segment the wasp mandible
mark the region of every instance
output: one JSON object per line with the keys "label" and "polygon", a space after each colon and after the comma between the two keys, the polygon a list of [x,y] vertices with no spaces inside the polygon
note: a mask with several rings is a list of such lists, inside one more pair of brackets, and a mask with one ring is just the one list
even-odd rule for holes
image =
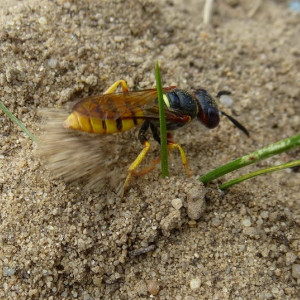
{"label": "wasp mandible", "polygon": [[[158,98],[156,89],[149,89],[137,91],[128,91],[127,83],[123,80],[117,81],[101,95],[87,97],[75,104],[71,113],[63,124],[65,128],[83,131],[98,134],[110,134],[129,130],[136,126],[141,125],[138,135],[139,140],[144,147],[133,163],[128,167],[128,174],[124,184],[122,193],[126,190],[132,176],[144,174],[153,168],[151,167],[147,168],[137,174],[136,170],[146,155],[150,148],[150,144],[147,138],[146,134],[150,127],[154,139],[160,144]],[[173,141],[170,132],[185,125],[196,118],[205,126],[210,129],[214,128],[220,123],[220,115],[225,115],[231,122],[248,136],[249,134],[245,127],[232,117],[219,110],[213,97],[207,93],[205,89],[198,89],[190,93],[172,86],[163,88],[163,96],[165,107],[165,111],[166,125],[168,133],[168,149],[178,149],[180,153],[183,165],[188,175],[190,174],[185,153],[181,146]],[[115,92],[120,84],[122,88],[122,92]],[[229,92],[222,91],[216,96],[218,97]],[[152,164],[154,165],[160,160],[157,160]]]}

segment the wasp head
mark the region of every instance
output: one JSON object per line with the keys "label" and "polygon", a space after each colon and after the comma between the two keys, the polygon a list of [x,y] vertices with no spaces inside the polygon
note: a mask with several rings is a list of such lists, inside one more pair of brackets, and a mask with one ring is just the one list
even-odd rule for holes
{"label": "wasp head", "polygon": [[198,113],[197,117],[200,122],[208,128],[212,129],[219,125],[220,117],[219,111],[217,105],[212,97],[208,94],[206,90],[202,89],[197,89],[199,90],[194,91],[194,95],[197,101],[198,109]]}

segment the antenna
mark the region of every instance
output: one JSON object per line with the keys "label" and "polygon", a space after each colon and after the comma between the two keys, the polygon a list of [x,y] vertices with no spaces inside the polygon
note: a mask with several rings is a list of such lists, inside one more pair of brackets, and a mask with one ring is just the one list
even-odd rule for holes
{"label": "antenna", "polygon": [[222,111],[220,111],[221,114],[225,116],[238,128],[242,131],[249,137],[250,135],[247,129],[242,125],[235,119],[229,115]]}

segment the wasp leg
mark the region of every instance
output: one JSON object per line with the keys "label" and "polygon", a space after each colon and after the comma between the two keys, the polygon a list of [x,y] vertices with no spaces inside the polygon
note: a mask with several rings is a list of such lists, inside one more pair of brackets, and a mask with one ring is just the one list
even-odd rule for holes
{"label": "wasp leg", "polygon": [[[138,172],[134,172],[132,173],[136,176],[142,176],[153,170],[158,163],[160,162],[161,158],[159,157],[152,161],[152,162],[149,166],[145,168]],[[157,127],[150,122],[150,129],[151,129],[154,140],[156,140],[160,145],[160,135],[159,135]]]}
{"label": "wasp leg", "polygon": [[[191,172],[189,168],[187,163],[187,159],[184,151],[180,145],[176,143],[173,142],[168,144],[168,149],[171,150],[175,149],[176,148],[180,151],[181,159],[182,159],[182,163],[186,171],[188,177],[192,176],[191,175]],[[151,164],[147,167],[138,172],[133,171],[135,172],[131,173],[136,176],[142,176],[153,170],[157,164],[161,161],[161,157],[158,157],[154,160],[153,160]]]}
{"label": "wasp leg", "polygon": [[171,150],[175,149],[176,147],[179,151],[181,156],[182,162],[183,165],[186,171],[188,177],[192,176],[191,175],[191,172],[188,166],[187,161],[186,155],[184,151],[181,146],[177,143],[173,142],[172,137],[172,135],[169,131],[167,134],[168,145],[168,149]]}
{"label": "wasp leg", "polygon": [[148,173],[153,170],[156,166],[161,160],[161,157],[157,157],[157,158],[153,160],[149,166],[145,168],[140,171],[136,172],[134,171],[132,174],[135,176],[142,176]]}
{"label": "wasp leg", "polygon": [[151,129],[154,140],[156,140],[159,144],[161,143],[160,139],[160,135],[159,135],[157,127],[151,123],[150,124],[150,129]]}
{"label": "wasp leg", "polygon": [[139,139],[143,146],[144,147],[135,160],[129,167],[128,170],[128,174],[124,184],[121,192],[121,196],[123,196],[129,184],[131,178],[134,173],[134,172],[141,163],[142,161],[145,157],[150,148],[150,144],[147,139],[146,137],[146,133],[149,127],[149,122],[147,121],[145,121],[142,125],[138,135]]}
{"label": "wasp leg", "polygon": [[192,176],[191,175],[191,172],[189,168],[187,163],[187,159],[184,151],[180,145],[176,143],[172,142],[169,142],[168,147],[168,149],[172,150],[173,149],[177,148],[179,151],[181,156],[182,162],[183,165],[186,171],[188,177]]}
{"label": "wasp leg", "polygon": [[[180,145],[172,141],[172,135],[169,131],[167,134],[168,146],[168,151],[172,150],[176,148],[179,150],[184,168],[185,168],[188,177],[192,176],[190,171],[187,163],[187,159],[184,151]],[[149,166],[138,172],[134,172],[132,173],[136,176],[142,176],[146,174],[155,168],[156,165],[160,162],[161,158],[162,157],[159,157],[152,161],[152,162]],[[150,122],[150,126],[153,136],[153,137],[159,144],[160,142],[160,137],[157,128],[151,123]]]}
{"label": "wasp leg", "polygon": [[105,94],[109,94],[114,93],[118,86],[121,85],[122,89],[122,90],[124,93],[128,92],[128,88],[127,84],[125,80],[119,80],[117,81],[108,88],[104,93]]}
{"label": "wasp leg", "polygon": [[[138,172],[137,172],[132,173],[136,176],[142,176],[153,170],[158,163],[160,162],[161,158],[162,157],[159,157],[152,161],[152,162],[149,166],[145,168]],[[159,135],[157,127],[150,122],[150,129],[151,129],[154,140],[156,140],[160,145],[160,135]]]}
{"label": "wasp leg", "polygon": [[[189,178],[191,176],[191,172],[189,168],[187,163],[187,159],[184,151],[180,145],[176,143],[172,142],[168,144],[168,149],[171,150],[175,149],[176,147],[179,151],[181,156],[182,162],[183,165]],[[146,174],[155,168],[156,165],[160,162],[161,158],[162,157],[157,157],[156,159],[152,161],[152,162],[149,166],[138,172],[133,172],[133,175],[138,176],[142,176]]]}
{"label": "wasp leg", "polygon": [[144,147],[143,149],[135,160],[130,166],[128,170],[128,174],[124,184],[123,186],[123,190],[121,195],[123,195],[127,188],[131,179],[132,175],[135,175],[134,171],[140,164],[146,155],[150,148],[150,143],[147,141],[145,141],[143,145]]}

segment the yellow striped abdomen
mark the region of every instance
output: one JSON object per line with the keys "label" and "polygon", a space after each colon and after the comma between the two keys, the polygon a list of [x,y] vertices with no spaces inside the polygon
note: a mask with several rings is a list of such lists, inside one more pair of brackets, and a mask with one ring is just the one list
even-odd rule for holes
{"label": "yellow striped abdomen", "polygon": [[96,118],[79,113],[81,112],[74,111],[70,114],[63,124],[65,128],[99,134],[108,134],[126,131],[129,130],[143,122],[143,114],[142,110],[136,110],[133,115],[124,117],[120,117],[116,119],[104,119]]}

